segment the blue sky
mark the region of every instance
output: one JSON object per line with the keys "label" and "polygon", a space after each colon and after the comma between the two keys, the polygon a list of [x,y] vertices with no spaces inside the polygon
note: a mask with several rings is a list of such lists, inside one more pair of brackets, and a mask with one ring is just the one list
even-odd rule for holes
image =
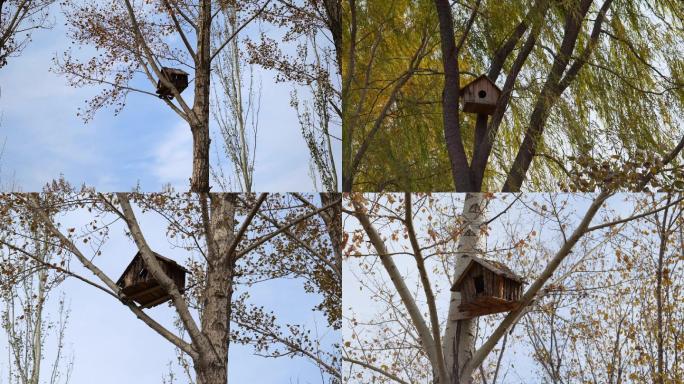
{"label": "blue sky", "polygon": [[[53,57],[65,51],[70,46],[59,7],[53,5],[52,14],[56,20],[54,29],[34,32],[32,41],[19,57],[11,58],[7,66],[0,70],[0,143],[6,142],[1,160],[3,185],[11,181],[22,191],[38,190],[49,181],[62,175],[71,182],[95,187],[101,191],[129,190],[139,183],[143,191],[159,191],[163,185],[170,184],[181,190],[188,190],[191,170],[191,134],[187,125],[157,98],[147,95],[130,93],[126,108],[116,117],[112,109],[102,109],[88,125],[77,117],[78,108],[99,91],[98,87],[74,88],[68,86],[65,78],[50,71]],[[311,191],[315,188],[309,174],[309,154],[301,135],[296,113],[289,104],[293,84],[273,82],[273,72],[257,69],[254,76],[262,85],[261,109],[254,180],[254,189],[258,191]],[[280,32],[266,24],[244,30],[254,36],[261,31],[276,37]],[[334,151],[339,163],[341,156],[341,147],[337,142]],[[134,84],[150,89],[146,79]],[[184,97],[191,100],[191,92],[185,91]],[[214,137],[213,145],[218,144],[218,137]],[[286,52],[293,48],[285,45]],[[213,147],[211,157],[217,153]]]}
{"label": "blue sky", "polygon": [[[67,330],[67,352],[73,354],[75,360],[71,384],[162,383],[162,374],[168,373],[168,363],[177,361],[173,345],[152,330],[112,297],[75,279],[67,279],[60,287],[59,292],[53,292],[47,311],[50,316],[56,316],[57,300],[60,292],[64,292],[71,309],[71,315]],[[249,286],[239,286],[236,295],[249,290],[251,298],[249,302],[275,312],[281,324],[289,323],[305,325],[309,329],[322,335],[323,347],[339,341],[340,333],[327,328],[327,322],[322,314],[311,310],[322,300],[318,295],[304,292],[302,281],[295,279],[278,279]],[[312,363],[302,358],[266,358],[254,355],[252,347],[231,344],[229,359],[229,383],[293,384],[321,383],[320,372]],[[95,257],[95,264],[116,281],[137,250],[134,243],[123,235],[123,225],[117,222],[111,229],[111,238],[102,249],[102,256]],[[146,238],[152,249],[181,263],[190,256],[188,252],[171,246],[165,234],[165,221],[155,214],[141,214],[138,210],[137,215]],[[174,311],[167,303],[145,311],[158,321],[173,330]],[[80,210],[64,216],[61,221],[65,227],[82,228],[92,217]],[[70,263],[73,271],[97,281],[95,277],[86,270],[75,259]],[[51,363],[54,352],[54,340],[50,339],[45,346],[46,362]],[[5,384],[7,358],[0,360],[0,383]],[[0,332],[0,347],[4,352],[6,341],[4,332]],[[179,368],[174,364],[180,383],[186,382]],[[80,247],[87,257],[87,247]]]}

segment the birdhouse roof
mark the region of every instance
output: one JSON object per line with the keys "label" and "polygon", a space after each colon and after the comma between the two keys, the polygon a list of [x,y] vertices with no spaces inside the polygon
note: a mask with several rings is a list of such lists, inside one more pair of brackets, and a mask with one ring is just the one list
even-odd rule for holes
{"label": "birdhouse roof", "polygon": [[522,284],[526,282],[522,278],[501,262],[486,259],[474,256],[470,256],[470,260],[469,263],[458,278],[454,284],[452,290],[456,290],[463,282],[472,268],[476,263],[495,274],[504,277]]}
{"label": "birdhouse roof", "polygon": [[[128,274],[129,271],[133,266],[138,258],[142,257],[141,253],[139,250],[134,257],[121,275],[116,284],[119,285],[123,282],[124,277]],[[163,256],[155,252],[152,252],[158,260],[169,263],[185,272],[190,272],[186,268],[182,266],[173,260]]]}
{"label": "birdhouse roof", "polygon": [[489,78],[486,74],[483,74],[478,77],[467,84],[460,89],[461,94],[465,89],[470,87],[475,84],[483,80],[490,83],[500,94],[502,92],[500,88],[496,85],[496,83]]}
{"label": "birdhouse roof", "polygon": [[167,67],[163,67],[162,70],[164,72],[168,74],[173,74],[188,75],[188,73],[180,69]]}

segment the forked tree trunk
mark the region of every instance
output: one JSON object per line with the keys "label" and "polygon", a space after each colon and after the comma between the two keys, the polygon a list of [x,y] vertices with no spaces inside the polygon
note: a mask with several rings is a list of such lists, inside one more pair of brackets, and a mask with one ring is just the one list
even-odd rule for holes
{"label": "forked tree trunk", "polygon": [[234,260],[233,255],[227,255],[234,238],[236,194],[211,194],[211,212],[210,227],[213,243],[208,254],[207,267],[201,301],[201,330],[208,338],[213,348],[209,353],[199,355],[194,363],[197,380],[197,384],[226,384],[228,373],[228,356],[230,325],[230,311],[233,292]]}
{"label": "forked tree trunk", "polygon": [[[475,344],[476,319],[455,320],[460,300],[460,292],[451,292],[448,316],[444,335],[442,348],[449,378],[448,383],[469,384],[473,382],[471,377],[460,378],[465,365],[473,356]],[[465,199],[462,215],[465,220],[465,225],[457,246],[456,263],[453,278],[453,282],[458,277],[467,265],[471,256],[483,250],[482,245],[483,236],[480,231],[480,227],[485,221],[485,203],[484,195],[480,193],[467,193]]]}

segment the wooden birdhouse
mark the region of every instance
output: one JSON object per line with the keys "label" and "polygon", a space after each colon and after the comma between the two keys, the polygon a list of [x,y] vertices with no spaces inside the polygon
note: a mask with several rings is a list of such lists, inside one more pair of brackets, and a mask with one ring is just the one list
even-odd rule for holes
{"label": "wooden birdhouse", "polygon": [[[163,67],[161,70],[163,76],[170,82],[175,86],[179,93],[183,92],[188,86],[188,73],[182,70],[173,68]],[[174,97],[172,92],[170,88],[164,85],[161,79],[158,80],[156,93],[158,94],[160,98],[170,100]]]}
{"label": "wooden birdhouse", "polygon": [[464,112],[491,115],[494,113],[498,100],[501,95],[501,91],[492,80],[483,74],[462,88],[460,92],[462,99]]}
{"label": "wooden birdhouse", "polygon": [[506,266],[501,263],[476,257],[470,257],[470,261],[450,290],[461,292],[461,301],[458,307],[459,311],[458,319],[463,319],[503,312],[507,312],[516,309],[522,296],[523,280]]}
{"label": "wooden birdhouse", "polygon": [[[144,262],[142,255],[139,251],[124,271],[116,284],[122,288],[122,293],[126,296],[139,304],[142,308],[150,308],[170,300],[170,297],[153,277],[151,272],[149,272]],[[183,267],[170,259],[154,253],[161,266],[162,270],[172,279],[181,292],[185,290],[185,276],[188,271]]]}

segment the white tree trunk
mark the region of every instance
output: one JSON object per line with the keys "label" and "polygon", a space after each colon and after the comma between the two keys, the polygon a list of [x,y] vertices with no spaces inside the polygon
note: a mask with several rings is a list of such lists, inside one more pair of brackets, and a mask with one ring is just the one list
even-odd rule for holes
{"label": "white tree trunk", "polygon": [[[443,341],[443,352],[449,378],[448,383],[472,383],[472,377],[459,378],[465,364],[472,358],[475,348],[476,319],[455,320],[461,300],[459,292],[451,292],[448,316]],[[467,265],[471,255],[482,252],[484,239],[480,227],[485,221],[485,208],[486,202],[482,193],[467,193],[465,199],[462,214],[465,221],[463,231],[460,236],[455,257],[457,258],[452,281],[455,281]]]}

